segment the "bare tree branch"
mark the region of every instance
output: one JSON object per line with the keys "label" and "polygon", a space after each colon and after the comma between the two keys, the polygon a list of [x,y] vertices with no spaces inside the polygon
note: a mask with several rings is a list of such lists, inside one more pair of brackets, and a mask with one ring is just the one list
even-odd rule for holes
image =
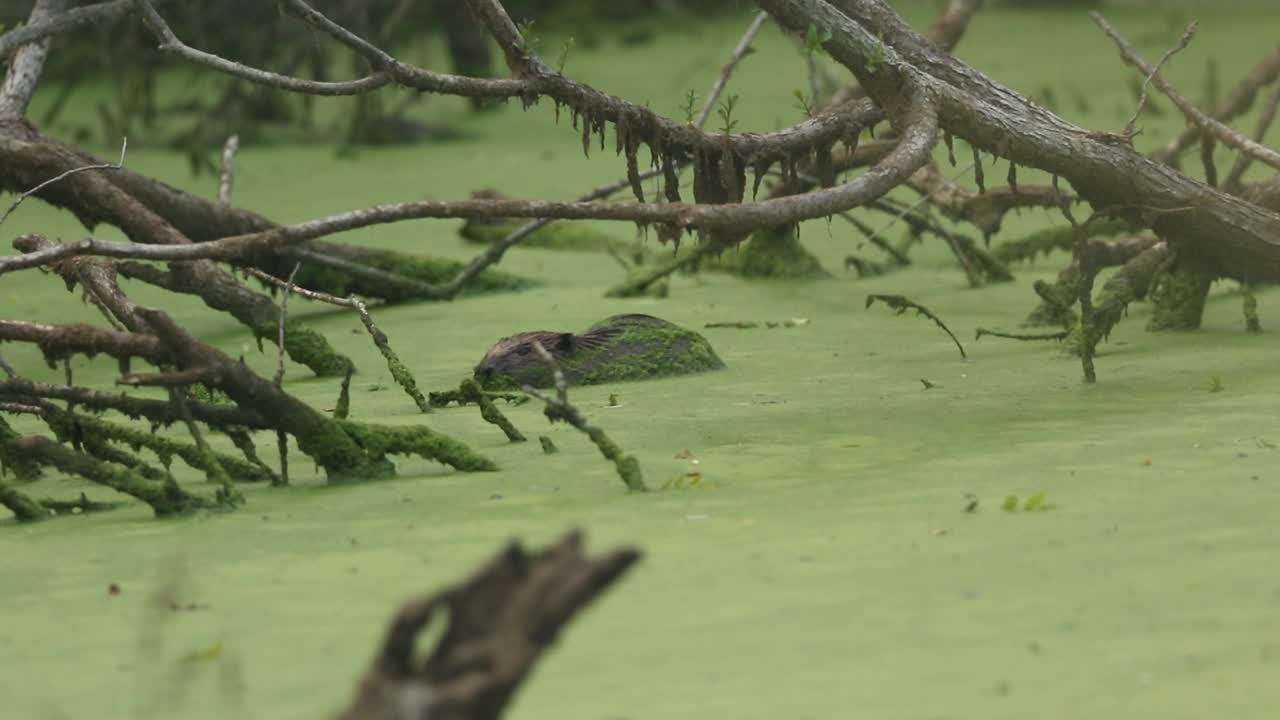
{"label": "bare tree branch", "polygon": [[191,47],[180,40],[148,0],[133,0],[141,11],[145,25],[161,39],[160,49],[190,62],[212,68],[226,74],[260,84],[300,93],[323,96],[334,96],[363,94],[388,84],[391,79],[386,73],[378,73],[352,81],[328,82],[305,80],[249,67]]}
{"label": "bare tree branch", "polygon": [[84,27],[100,24],[134,12],[134,0],[111,0],[113,1],[71,9],[39,22],[29,21],[22,26],[0,35],[0,58],[4,57],[20,46],[39,41],[54,35],[66,34]]}
{"label": "bare tree branch", "polygon": [[69,169],[44,181],[32,188],[20,194],[12,204],[0,217],[0,226],[4,223],[11,214],[27,199],[49,186],[77,173],[96,170],[119,170],[124,166],[127,150],[127,137],[122,139],[120,158],[116,163],[105,163],[83,166]]}
{"label": "bare tree branch", "polygon": [[[23,118],[42,71],[50,42],[46,37],[19,48],[10,62],[3,82],[0,86],[0,119]],[[61,14],[66,7],[66,0],[37,0],[27,20],[29,25],[41,25]]]}
{"label": "bare tree branch", "polygon": [[[1259,116],[1253,137],[1254,141],[1260,143],[1265,137],[1273,122],[1280,107],[1280,83],[1278,83],[1266,101]],[[1224,190],[1237,194],[1241,188],[1242,178],[1254,159],[1252,155],[1245,153],[1240,153],[1223,184]]]}
{"label": "bare tree branch", "polygon": [[[564,77],[538,61],[537,71],[523,78],[500,80],[472,78],[435,73],[400,61],[324,16],[300,0],[288,0],[289,9],[368,59],[382,73],[401,86],[420,91],[469,97],[519,98],[528,103],[543,95],[575,111],[589,134],[591,127],[602,132],[605,122],[620,124],[652,147],[672,151],[720,153],[727,147],[743,157],[779,156],[802,152],[821,144],[830,143],[861,129],[861,113],[828,112],[784,130],[767,133],[749,133],[727,136],[723,133],[708,133],[686,124],[663,117],[643,106],[629,102]],[[309,88],[311,82],[251,68],[191,48],[180,57],[254,82],[310,94],[327,88]],[[149,26],[169,49],[184,47],[160,17],[148,0],[136,0],[147,14]],[[504,40],[515,42],[519,32],[511,25],[514,38],[497,16],[499,9],[486,11],[486,17],[498,24]],[[387,83],[377,73],[359,82],[372,82],[362,93]],[[347,83],[340,94],[351,94],[355,90]]]}
{"label": "bare tree branch", "polygon": [[764,12],[759,12],[740,38],[729,59],[722,68],[699,112],[694,122],[695,127],[702,128],[713,110],[717,101],[727,84],[738,64],[751,50],[750,44],[768,18],[768,14]]}
{"label": "bare tree branch", "polygon": [[1245,153],[1274,168],[1280,169],[1280,153],[1254,141],[1207,115],[1184,98],[1181,94],[1159,75],[1158,68],[1151,67],[1124,38],[1120,33],[1097,12],[1092,12],[1091,16],[1097,25],[1113,40],[1125,61],[1149,76],[1150,80],[1179,108],[1187,118],[1224,144]]}
{"label": "bare tree branch", "polygon": [[[1260,90],[1280,78],[1280,44],[1279,44],[1252,69],[1228,95],[1226,99],[1213,111],[1213,116],[1221,122],[1228,122],[1248,111]],[[1192,124],[1167,144],[1152,154],[1152,157],[1162,162],[1176,162],[1177,157],[1186,149],[1198,141],[1202,131],[1200,125]]]}

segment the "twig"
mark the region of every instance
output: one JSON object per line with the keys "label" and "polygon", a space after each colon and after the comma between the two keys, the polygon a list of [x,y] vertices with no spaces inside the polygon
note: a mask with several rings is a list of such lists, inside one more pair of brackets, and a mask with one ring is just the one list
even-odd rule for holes
{"label": "twig", "polygon": [[[881,236],[899,222],[903,220],[903,218],[931,200],[931,196],[927,195],[923,195],[919,200],[904,209],[888,222],[874,231],[871,235],[865,239],[874,243],[874,239]],[[946,180],[953,182],[976,167],[978,167],[978,162],[975,154],[975,160],[958,171]]]}
{"label": "twig", "polygon": [[[45,398],[71,401],[78,405],[96,410],[115,410],[133,418],[144,418],[154,423],[171,424],[183,420],[169,402],[97,391],[88,388],[42,383],[11,376],[10,380],[0,381],[0,398],[8,398],[23,401],[27,398]],[[258,430],[270,428],[268,422],[258,414],[235,407],[189,401],[188,406],[195,418],[208,425],[224,429],[232,427],[243,427]]]}
{"label": "twig", "polygon": [[524,392],[546,403],[544,413],[550,422],[563,421],[585,433],[598,448],[604,457],[614,463],[620,477],[629,490],[642,492],[647,490],[643,481],[638,461],[632,456],[624,456],[621,448],[611,441],[599,427],[594,425],[574,406],[569,401],[567,395],[567,382],[562,370],[554,358],[537,339],[533,343],[533,349],[552,372],[556,394],[555,398],[527,385],[521,387]]}
{"label": "twig", "polygon": [[1155,67],[1146,76],[1142,84],[1136,108],[1131,118],[1127,121],[1121,134],[1126,137],[1132,138],[1138,133],[1135,129],[1137,121],[1148,101],[1148,88],[1153,78],[1173,56],[1187,47],[1193,38],[1199,22],[1193,21],[1188,25],[1176,46],[1167,51]]}
{"label": "twig", "polygon": [[294,288],[295,278],[302,264],[296,262],[283,288],[278,325],[278,363],[273,382],[276,388],[280,388],[285,374],[285,340],[287,320],[287,311],[288,299]]}
{"label": "twig", "polygon": [[243,498],[234,487],[230,476],[208,444],[193,417],[187,401],[188,387],[169,387],[169,395],[191,436],[210,480],[218,482],[221,486],[219,501],[231,505],[242,503]]}
{"label": "twig", "polygon": [[333,411],[333,418],[343,420],[348,418],[350,409],[350,385],[354,370],[354,366],[349,366],[347,371],[340,386],[340,390],[338,399]]}
{"label": "twig", "polygon": [[[1280,45],[1278,45],[1257,64],[1228,94],[1223,103],[1214,109],[1213,116],[1221,122],[1228,122],[1249,110],[1261,88],[1276,81],[1280,76]],[[1167,144],[1151,154],[1152,158],[1165,163],[1176,164],[1180,153],[1197,141],[1203,131],[1200,126],[1192,124]]]}
{"label": "twig", "polygon": [[1065,330],[1061,331],[1040,333],[1013,333],[987,329],[985,328],[978,328],[975,336],[975,340],[979,340],[984,336],[988,336],[1025,341],[1060,340],[1066,338],[1070,332]]}
{"label": "twig", "polygon": [[11,214],[29,197],[37,193],[46,187],[60,181],[69,176],[82,172],[97,170],[119,170],[124,166],[127,150],[127,137],[122,140],[120,156],[118,163],[106,163],[77,167],[63,172],[51,178],[20,194],[10,207],[0,217],[0,226],[4,223]]}
{"label": "twig", "polygon": [[363,94],[391,83],[391,76],[384,72],[378,72],[356,80],[336,82],[309,81],[249,67],[191,47],[181,41],[163,19],[148,0],[135,0],[135,4],[141,9],[145,25],[161,40],[160,49],[190,62],[212,68],[226,74],[260,84],[299,93],[324,96],[335,96]]}
{"label": "twig", "polygon": [[719,75],[713,84],[694,122],[694,126],[699,129],[703,127],[713,111],[718,100],[734,71],[741,60],[752,51],[750,44],[768,18],[768,13],[761,11],[756,16],[741,37],[729,59],[722,67]]}
{"label": "twig", "polygon": [[963,359],[968,359],[965,351],[959,340],[939,317],[923,306],[901,295],[871,294],[866,297],[866,307],[870,308],[877,300],[895,310],[895,314],[900,315],[909,309],[914,309],[917,313],[933,321],[950,336],[957,347]]}
{"label": "twig", "polygon": [[[366,301],[354,295],[347,298],[341,298],[325,293],[293,286],[291,291],[306,298],[337,306],[350,308],[356,311],[375,345],[383,356],[394,379],[411,398],[422,413],[431,413],[430,405],[417,387],[416,380],[391,347],[388,338],[374,322],[369,312]],[[255,268],[241,268],[249,275],[279,287],[291,287],[291,281],[284,281]]]}
{"label": "twig", "polygon": [[1148,74],[1153,82],[1182,112],[1191,121],[1226,145],[1249,155],[1273,168],[1280,169],[1280,153],[1253,141],[1213,118],[1207,115],[1185,99],[1180,93],[1161,77],[1157,68],[1153,68],[1143,60],[1121,34],[1104,19],[1102,15],[1095,11],[1090,13],[1094,21],[1116,44],[1125,62]]}
{"label": "twig", "polygon": [[218,203],[225,207],[230,205],[234,171],[233,167],[235,156],[239,148],[239,136],[233,133],[226,141],[223,149],[218,194]]}
{"label": "twig", "polygon": [[383,286],[427,299],[446,299],[450,297],[440,288],[402,275],[366,265],[305,247],[291,246],[281,250],[279,254],[311,263],[332,268],[356,277],[361,277]]}
{"label": "twig", "polygon": [[[1252,138],[1256,142],[1261,143],[1275,119],[1280,101],[1280,83],[1277,84],[1264,105]],[[1238,156],[1227,177],[1223,184],[1223,188],[1230,192],[1237,192],[1241,186],[1242,177],[1253,161],[1253,156],[1243,152]]]}

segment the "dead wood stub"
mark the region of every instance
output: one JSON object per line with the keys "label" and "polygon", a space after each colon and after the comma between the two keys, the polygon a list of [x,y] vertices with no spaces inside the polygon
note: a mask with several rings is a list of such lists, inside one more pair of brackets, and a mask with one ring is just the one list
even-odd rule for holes
{"label": "dead wood stub", "polygon": [[[642,557],[639,549],[624,547],[593,558],[584,554],[582,531],[573,531],[540,552],[531,553],[514,541],[466,580],[431,595],[409,600],[392,618],[370,668],[358,686],[353,702],[340,716],[340,720],[494,720],[501,716],[534,666],[553,645],[567,624],[616,582]],[[423,657],[415,651],[418,636],[436,617],[447,613],[448,625],[434,648]]]}

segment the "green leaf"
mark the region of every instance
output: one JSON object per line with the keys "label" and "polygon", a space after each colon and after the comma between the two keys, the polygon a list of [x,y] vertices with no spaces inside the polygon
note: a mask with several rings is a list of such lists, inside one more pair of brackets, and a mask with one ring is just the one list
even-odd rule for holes
{"label": "green leaf", "polygon": [[1015,495],[1008,495],[1005,499],[1002,505],[1002,509],[1007,512],[1016,512],[1019,504],[1018,497]]}

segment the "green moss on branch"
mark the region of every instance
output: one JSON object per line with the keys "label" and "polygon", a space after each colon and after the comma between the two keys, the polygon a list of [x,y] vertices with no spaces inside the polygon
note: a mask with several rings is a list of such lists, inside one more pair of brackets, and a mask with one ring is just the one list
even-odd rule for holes
{"label": "green moss on branch", "polygon": [[[0,479],[0,504],[9,509],[18,521],[24,523],[36,522],[47,519],[51,516],[50,510],[44,506],[38,501],[28,496]],[[0,442],[0,447],[8,443]]]}
{"label": "green moss on branch", "polygon": [[63,472],[77,475],[143,501],[150,506],[157,517],[184,514],[195,510],[217,507],[214,503],[186,492],[172,479],[165,482],[154,482],[129,469],[98,460],[90,455],[60,444],[46,437],[33,435],[7,441],[8,449],[40,464],[54,467]]}
{"label": "green moss on branch", "polygon": [[386,426],[346,421],[333,421],[373,459],[383,459],[387,454],[414,455],[440,462],[462,471],[489,471],[497,469],[497,465],[487,458],[473,451],[463,443],[420,426]]}
{"label": "green moss on branch", "polygon": [[468,378],[461,382],[458,393],[459,403],[474,402],[480,407],[482,419],[499,427],[511,442],[525,442],[527,439],[510,421],[501,411],[489,396],[483,391],[475,380]]}

